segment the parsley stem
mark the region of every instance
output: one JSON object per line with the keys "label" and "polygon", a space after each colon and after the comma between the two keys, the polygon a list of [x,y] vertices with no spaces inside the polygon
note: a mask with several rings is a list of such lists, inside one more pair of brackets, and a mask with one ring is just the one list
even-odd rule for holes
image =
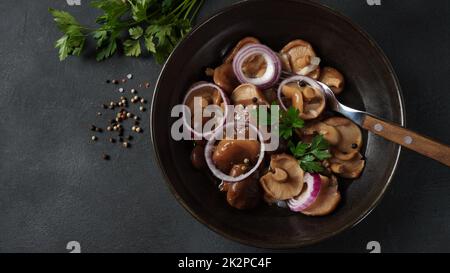
{"label": "parsley stem", "polygon": [[197,1],[198,0],[193,0],[190,5],[188,9],[183,18],[184,19],[186,19],[191,11],[192,9],[195,5]]}
{"label": "parsley stem", "polygon": [[193,13],[190,19],[189,20],[191,23],[192,21],[195,17],[196,17],[198,12],[199,12],[200,8],[204,3],[204,0],[201,0],[199,4]]}

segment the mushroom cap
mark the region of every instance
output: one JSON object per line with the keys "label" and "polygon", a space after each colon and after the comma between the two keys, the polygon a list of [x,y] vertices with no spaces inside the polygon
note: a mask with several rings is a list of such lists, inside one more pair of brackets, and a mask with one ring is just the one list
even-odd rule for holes
{"label": "mushroom cap", "polygon": [[283,58],[288,60],[290,69],[289,71],[297,73],[298,72],[310,64],[312,58],[317,56],[313,49],[310,43],[300,39],[297,39],[290,42],[281,49],[280,54],[285,55]]}
{"label": "mushroom cap", "polygon": [[[199,106],[202,110],[209,105],[218,105],[220,106],[223,102],[220,92],[216,89],[210,86],[206,86],[192,91],[186,99],[185,102],[186,106],[188,106],[191,112],[191,120],[192,124],[195,124],[194,110],[195,106],[195,97],[201,97],[200,104]],[[212,118],[210,117],[202,117],[202,124],[206,124],[205,123]],[[200,84],[205,82],[197,82],[192,85],[190,89]]]}
{"label": "mushroom cap", "polygon": [[270,171],[260,178],[260,183],[266,194],[266,199],[279,200],[285,200],[297,196],[301,192],[303,185],[303,181],[304,171],[300,167],[297,160],[293,156],[285,154],[276,154],[271,156],[270,166],[272,171]]}
{"label": "mushroom cap", "polygon": [[236,87],[233,91],[231,95],[231,100],[234,105],[241,104],[245,106],[250,105],[268,105],[268,103],[262,92],[258,89],[255,85],[247,83],[245,83]]}
{"label": "mushroom cap", "polygon": [[362,156],[359,152],[356,152],[356,153],[351,159],[347,160],[342,160],[338,158],[334,155],[333,157],[329,159],[330,164],[330,168],[332,172],[337,174],[342,177],[347,178],[355,178],[359,177],[359,176],[363,170],[365,165],[365,161]]}
{"label": "mushroom cap", "polygon": [[324,94],[320,91],[308,86],[303,87],[294,82],[286,84],[282,88],[282,92],[284,96],[291,99],[291,103],[294,108],[298,109],[300,113],[300,117],[305,120],[309,120],[317,118],[321,113],[325,110],[326,102]]}
{"label": "mushroom cap", "polygon": [[233,67],[231,63],[225,63],[221,65],[214,69],[213,78],[214,83],[220,87],[228,94],[230,94],[235,87],[239,85],[239,82],[234,73]]}
{"label": "mushroom cap", "polygon": [[321,188],[318,196],[316,200],[306,209],[300,212],[306,215],[313,216],[321,216],[326,215],[330,213],[335,210],[341,199],[340,193],[338,189],[338,184],[335,175],[330,178],[321,175]]}
{"label": "mushroom cap", "polygon": [[319,80],[323,83],[329,86],[333,92],[333,93],[337,94],[341,93],[344,87],[344,78],[342,74],[336,69],[331,67],[324,67],[321,72]]}
{"label": "mushroom cap", "polygon": [[362,144],[362,134],[360,128],[355,124],[348,119],[341,117],[331,117],[323,121],[326,124],[335,127],[339,132],[341,136],[341,140],[336,147],[342,152],[346,153],[350,153],[354,151],[360,151]]}
{"label": "mushroom cap", "polygon": [[245,158],[249,160],[249,163],[254,164],[258,161],[261,145],[257,140],[230,139],[224,139],[220,141],[217,146],[216,146],[212,156],[212,160],[214,164],[218,169],[224,173],[229,173],[233,165],[240,164],[244,163]]}
{"label": "mushroom cap", "polygon": [[338,130],[334,127],[326,124],[322,122],[314,122],[309,124],[301,130],[304,135],[313,135],[317,133],[323,135],[324,139],[328,141],[331,145],[337,145],[341,140],[341,136]]}
{"label": "mushroom cap", "polygon": [[[227,191],[227,200],[228,204],[235,208],[240,209],[250,209],[256,207],[260,203],[262,194],[261,193],[261,189],[257,179],[253,176],[249,176],[243,180],[236,182],[229,182],[223,181],[224,185],[222,190]],[[250,167],[245,164],[236,164],[231,168],[230,172],[230,176],[235,177],[240,175],[246,172]]]}
{"label": "mushroom cap", "polygon": [[238,51],[245,46],[251,44],[259,44],[260,42],[258,39],[250,36],[249,36],[240,40],[232,50],[229,55],[228,55],[224,61],[224,63],[232,63],[233,60]]}

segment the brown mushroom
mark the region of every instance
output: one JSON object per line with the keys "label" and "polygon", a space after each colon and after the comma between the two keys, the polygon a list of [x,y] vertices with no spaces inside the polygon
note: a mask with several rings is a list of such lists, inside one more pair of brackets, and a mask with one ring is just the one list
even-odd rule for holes
{"label": "brown mushroom", "polygon": [[309,86],[300,86],[296,83],[292,82],[287,84],[282,87],[282,94],[287,98],[291,99],[291,103],[294,108],[298,109],[300,113],[300,117],[305,120],[308,120],[316,118],[324,111],[325,107],[325,98],[322,92],[313,88]]}
{"label": "brown mushroom", "polygon": [[333,93],[337,94],[341,93],[344,87],[344,78],[342,74],[336,69],[331,67],[324,67],[322,70],[319,80],[330,87],[333,92]]}
{"label": "brown mushroom", "polygon": [[282,48],[280,52],[282,57],[281,58],[282,64],[284,69],[288,70],[289,72],[293,72],[297,74],[305,75],[305,74],[315,79],[319,78],[320,70],[318,67],[311,71],[305,73],[305,68],[309,67],[312,61],[317,58],[315,53],[310,43],[300,39],[298,39],[290,42]]}
{"label": "brown mushroom", "polygon": [[246,163],[247,159],[249,164],[254,164],[258,161],[260,150],[260,143],[256,140],[229,139],[221,140],[215,148],[212,156],[212,160],[214,164],[218,169],[224,173],[229,173],[233,165],[239,164]]}
{"label": "brown mushroom", "polygon": [[315,122],[308,124],[306,127],[301,130],[304,135],[314,135],[318,133],[319,134],[323,135],[325,140],[326,140],[332,145],[336,145],[340,142],[341,138],[341,136],[338,130],[334,127],[326,124],[322,122]]}
{"label": "brown mushroom", "polygon": [[338,189],[338,185],[336,177],[332,175],[331,179],[325,176],[321,176],[321,187],[320,192],[316,200],[306,209],[302,211],[303,214],[313,216],[321,216],[326,215],[330,213],[335,210],[341,199],[340,191],[339,193]]}
{"label": "brown mushroom", "polygon": [[332,172],[337,174],[342,177],[347,178],[358,178],[364,168],[365,164],[365,161],[362,156],[359,152],[356,152],[356,153],[351,159],[347,160],[342,160],[333,155],[333,157],[329,159],[330,164],[330,168]]}
{"label": "brown mushroom", "polygon": [[276,200],[285,200],[297,196],[301,192],[303,185],[303,179],[304,171],[300,167],[296,159],[290,155],[284,154],[271,155],[271,160],[270,165],[271,171],[270,171],[260,178],[260,183],[265,192],[267,198],[270,198]]}
{"label": "brown mushroom", "polygon": [[[236,182],[228,182],[224,181],[223,191],[227,191],[227,202],[233,207],[239,209],[250,209],[256,207],[260,203],[261,199],[261,189],[257,179],[253,176],[249,176],[243,180]],[[248,170],[249,166],[245,164],[235,164],[231,169],[229,175],[235,177],[244,174]]]}
{"label": "brown mushroom", "polygon": [[200,145],[196,145],[193,149],[191,153],[191,162],[193,166],[197,169],[202,169],[206,167],[206,162],[204,154],[204,146]]}
{"label": "brown mushroom", "polygon": [[331,117],[323,121],[326,124],[335,127],[339,132],[341,136],[341,140],[339,142],[336,146],[340,151],[346,153],[350,153],[355,151],[359,151],[362,145],[362,136],[360,128],[355,124],[348,119],[341,117]]}
{"label": "brown mushroom", "polygon": [[236,105],[241,104],[245,106],[250,105],[268,105],[268,103],[262,92],[254,85],[252,84],[246,83],[238,86],[234,89],[231,95],[231,100],[234,105]]}
{"label": "brown mushroom", "polygon": [[261,42],[257,39],[249,36],[242,39],[238,42],[231,52],[226,58],[224,61],[224,63],[232,63],[233,60],[238,51],[245,46],[251,44],[258,44]]}
{"label": "brown mushroom", "polygon": [[[190,108],[191,114],[192,123],[195,127],[195,123],[194,115],[195,111],[194,110],[196,106],[203,111],[203,109],[212,104],[220,106],[223,102],[222,98],[218,90],[210,86],[206,86],[195,90],[191,92],[185,101],[186,105]],[[202,125],[212,118],[204,117],[202,119]],[[190,87],[192,88],[204,82],[199,82],[194,84]],[[195,98],[200,98],[200,100],[197,100],[198,104],[199,105],[195,105],[196,102]]]}
{"label": "brown mushroom", "polygon": [[228,94],[230,94],[235,87],[239,85],[239,82],[236,77],[231,63],[225,63],[214,69],[213,78],[214,83],[220,87]]}

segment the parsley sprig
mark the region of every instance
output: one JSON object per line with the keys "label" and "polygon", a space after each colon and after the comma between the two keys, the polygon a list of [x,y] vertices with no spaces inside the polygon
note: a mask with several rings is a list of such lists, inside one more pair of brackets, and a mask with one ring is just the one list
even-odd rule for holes
{"label": "parsley sprig", "polygon": [[126,56],[140,56],[143,51],[142,46],[155,57],[158,63],[162,63],[171,52],[177,43],[190,31],[192,22],[205,0],[93,0],[89,5],[100,10],[104,13],[96,18],[96,22],[100,27],[93,29],[81,25],[70,13],[50,8],[49,11],[52,15],[59,29],[63,32],[63,36],[58,39],[55,45],[59,50],[59,57],[62,61],[70,55],[79,56],[83,50],[87,37],[91,36],[96,42],[96,57],[98,61],[106,59],[116,53],[120,43]]}
{"label": "parsley sprig", "polygon": [[314,137],[311,143],[306,143],[299,141],[296,145],[291,141],[288,142],[288,147],[295,158],[297,158],[302,169],[307,172],[315,173],[325,171],[320,161],[327,159],[331,157],[329,150],[329,143],[324,139],[323,135],[318,134]]}
{"label": "parsley sprig", "polygon": [[279,133],[281,137],[285,139],[289,139],[293,136],[293,132],[297,129],[305,127],[304,126],[304,122],[299,116],[299,110],[291,106],[285,111],[280,112],[279,129]]}

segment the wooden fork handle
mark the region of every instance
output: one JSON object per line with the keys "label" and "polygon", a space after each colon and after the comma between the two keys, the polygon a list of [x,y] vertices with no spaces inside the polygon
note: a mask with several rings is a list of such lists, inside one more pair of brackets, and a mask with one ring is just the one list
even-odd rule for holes
{"label": "wooden fork handle", "polygon": [[417,152],[428,157],[438,161],[450,167],[450,146],[438,142],[414,132],[399,126],[366,114],[362,124],[362,127],[386,139],[401,145],[402,146]]}

